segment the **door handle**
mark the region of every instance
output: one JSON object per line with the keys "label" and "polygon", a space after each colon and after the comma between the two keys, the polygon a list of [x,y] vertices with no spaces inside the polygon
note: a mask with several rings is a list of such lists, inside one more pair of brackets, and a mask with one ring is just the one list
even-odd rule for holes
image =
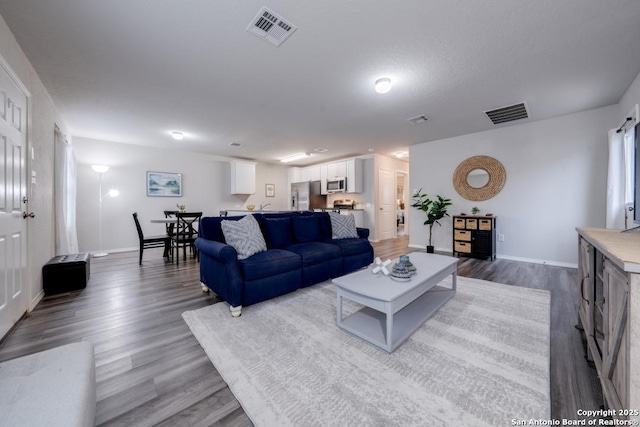
{"label": "door handle", "polygon": [[30,212],[30,213],[23,212],[22,216],[23,216],[24,219],[29,218],[34,218],[35,216],[34,212]]}

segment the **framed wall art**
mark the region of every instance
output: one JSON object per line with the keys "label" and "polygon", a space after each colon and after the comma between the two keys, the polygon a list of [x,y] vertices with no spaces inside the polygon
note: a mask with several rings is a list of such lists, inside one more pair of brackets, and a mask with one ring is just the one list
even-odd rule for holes
{"label": "framed wall art", "polygon": [[265,184],[265,196],[268,197],[275,197],[275,184]]}
{"label": "framed wall art", "polygon": [[178,173],[173,173],[157,172],[147,171],[147,196],[170,197],[182,197],[182,174]]}

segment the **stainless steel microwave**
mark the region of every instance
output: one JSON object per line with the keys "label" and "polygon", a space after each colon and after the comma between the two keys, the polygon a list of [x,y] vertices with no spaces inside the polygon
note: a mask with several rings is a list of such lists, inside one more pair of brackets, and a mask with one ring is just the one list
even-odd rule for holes
{"label": "stainless steel microwave", "polygon": [[337,178],[328,179],[327,182],[327,193],[334,193],[345,192],[346,190],[346,178],[344,177],[339,177]]}

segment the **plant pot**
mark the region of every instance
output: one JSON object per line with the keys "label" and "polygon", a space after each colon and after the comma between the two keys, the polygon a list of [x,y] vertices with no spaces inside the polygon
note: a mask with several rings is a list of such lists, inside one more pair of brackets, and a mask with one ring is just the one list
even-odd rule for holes
{"label": "plant pot", "polygon": [[426,252],[429,253],[434,253],[434,246],[427,245],[426,248]]}

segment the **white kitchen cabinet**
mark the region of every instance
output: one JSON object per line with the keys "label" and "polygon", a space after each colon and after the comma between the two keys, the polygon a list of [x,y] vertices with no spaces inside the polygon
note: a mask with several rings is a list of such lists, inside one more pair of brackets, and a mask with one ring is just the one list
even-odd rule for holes
{"label": "white kitchen cabinet", "polygon": [[328,194],[327,191],[328,166],[327,164],[326,164],[322,164],[324,165],[320,165],[320,170],[321,190],[321,194],[324,195]]}
{"label": "white kitchen cabinet", "polygon": [[320,166],[310,166],[308,167],[300,168],[300,177],[299,181],[293,181],[296,182],[300,182],[315,181],[320,180]]}
{"label": "white kitchen cabinet", "polygon": [[256,179],[255,170],[256,163],[253,162],[235,160],[230,162],[231,166],[231,194],[255,194],[255,183]]}
{"label": "white kitchen cabinet", "polygon": [[362,159],[351,159],[344,162],[346,167],[346,174],[344,175],[347,179],[346,183],[347,185],[346,193],[361,193],[363,190],[363,176]]}
{"label": "white kitchen cabinet", "polygon": [[327,164],[327,174],[329,179],[339,177],[346,177],[347,173],[347,167],[345,161],[341,161],[337,162],[334,162]]}
{"label": "white kitchen cabinet", "polygon": [[302,182],[301,175],[302,175],[301,170],[301,168],[296,167],[292,167],[287,169],[287,173],[288,181],[289,183]]}
{"label": "white kitchen cabinet", "polygon": [[306,168],[305,168],[307,172],[306,172],[308,179],[308,181],[314,181],[321,180],[321,173],[319,164],[314,166],[310,166]]}

